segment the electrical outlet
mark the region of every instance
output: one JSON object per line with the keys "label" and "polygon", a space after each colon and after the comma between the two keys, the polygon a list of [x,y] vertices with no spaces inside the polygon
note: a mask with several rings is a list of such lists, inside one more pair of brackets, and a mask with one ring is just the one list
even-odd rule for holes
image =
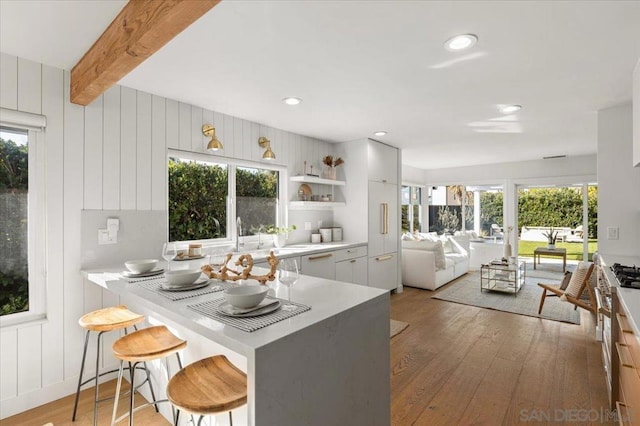
{"label": "electrical outlet", "polygon": [[619,228],[617,227],[607,227],[607,239],[610,240],[618,240],[619,238]]}
{"label": "electrical outlet", "polygon": [[99,229],[98,232],[98,244],[101,245],[110,244],[114,244],[118,241],[114,241],[110,236],[108,229]]}
{"label": "electrical outlet", "polygon": [[310,231],[311,229],[311,222],[304,222],[304,230]]}

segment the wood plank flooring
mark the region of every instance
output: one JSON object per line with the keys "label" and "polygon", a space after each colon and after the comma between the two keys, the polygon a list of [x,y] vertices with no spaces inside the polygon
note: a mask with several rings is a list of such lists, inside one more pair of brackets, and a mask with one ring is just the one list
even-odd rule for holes
{"label": "wood plank flooring", "polygon": [[595,339],[595,317],[583,310],[581,314],[581,325],[568,324],[485,309],[433,299],[434,292],[404,287],[404,292],[391,296],[391,318],[411,324],[391,341],[391,413],[393,425],[457,425],[574,424],[601,424],[600,410],[609,408],[599,344]]}
{"label": "wood plank flooring", "polygon": [[[559,419],[571,424],[589,424],[589,421],[575,421],[567,416],[581,416],[579,411],[607,409],[608,403],[599,343],[594,340],[594,318],[587,311],[581,311],[581,325],[574,325],[474,307],[433,299],[434,292],[406,287],[403,293],[391,296],[391,318],[410,323],[409,327],[391,340],[391,412],[393,425],[481,425],[550,424]],[[39,426],[51,421],[54,425],[92,425],[92,390],[83,391],[79,408],[80,418],[76,423],[69,422],[74,398],[70,396],[7,419],[0,421],[1,426],[26,425]],[[136,424],[169,424],[149,407],[136,414]],[[109,425],[112,404],[106,402],[101,405],[99,425]],[[114,381],[105,385],[105,392],[113,393]],[[600,424],[600,418],[591,417],[592,424]]]}

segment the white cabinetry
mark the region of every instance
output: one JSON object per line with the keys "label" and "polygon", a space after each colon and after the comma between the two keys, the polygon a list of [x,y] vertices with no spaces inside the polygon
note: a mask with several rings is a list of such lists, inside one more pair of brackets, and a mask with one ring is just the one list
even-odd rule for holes
{"label": "white cabinetry", "polygon": [[399,252],[400,244],[399,238],[400,226],[400,194],[399,190],[400,174],[400,152],[397,148],[369,139],[355,141],[337,144],[336,154],[345,160],[344,170],[345,180],[350,183],[344,188],[345,196],[349,201],[346,206],[334,209],[334,223],[344,229],[345,237],[349,239],[368,241],[368,285],[389,290],[398,288],[400,284]]}
{"label": "white cabinetry", "polygon": [[398,161],[398,149],[375,141],[369,141],[368,146],[368,155],[369,165],[368,180],[371,181],[382,182],[394,184],[399,184]]}
{"label": "white cabinetry", "polygon": [[301,273],[307,275],[333,280],[335,279],[335,255],[332,251],[327,253],[321,253],[301,256]]}
{"label": "white cabinetry", "polygon": [[397,252],[398,236],[399,231],[397,226],[399,210],[397,205],[398,191],[398,186],[393,184],[369,181],[369,230],[368,234],[369,252],[369,256],[375,256],[387,253]]}
{"label": "white cabinetry", "polygon": [[362,246],[341,250],[336,252],[335,275],[336,273],[335,280],[362,285],[368,285],[368,278],[367,250],[366,246]]}
{"label": "white cabinetry", "polygon": [[369,257],[368,271],[369,275],[369,286],[391,290],[395,289],[397,286],[397,279],[398,270],[397,266],[398,262],[398,258],[397,253],[384,254],[384,255]]}

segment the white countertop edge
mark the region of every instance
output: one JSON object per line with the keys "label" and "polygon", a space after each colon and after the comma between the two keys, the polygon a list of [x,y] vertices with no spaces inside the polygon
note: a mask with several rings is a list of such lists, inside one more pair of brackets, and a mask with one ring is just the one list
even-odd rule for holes
{"label": "white countertop edge", "polygon": [[602,264],[607,275],[610,283],[615,286],[619,301],[630,315],[629,321],[637,338],[640,339],[640,289],[625,288],[618,285],[614,274],[609,267],[615,263],[619,263],[625,265],[635,265],[640,267],[640,257],[634,256],[629,256],[609,255],[601,254]]}
{"label": "white countertop edge", "polygon": [[122,297],[123,303],[139,304],[211,340],[221,344],[238,353],[249,356],[259,348],[279,339],[354,308],[377,302],[380,297],[390,298],[388,291],[370,287],[301,275],[299,282],[293,287],[292,300],[312,307],[309,311],[250,333],[232,327],[200,314],[188,308],[187,305],[222,297],[222,292],[177,301],[173,301],[122,279],[119,273],[124,269],[120,265],[93,270],[82,271],[83,276],[88,280]]}

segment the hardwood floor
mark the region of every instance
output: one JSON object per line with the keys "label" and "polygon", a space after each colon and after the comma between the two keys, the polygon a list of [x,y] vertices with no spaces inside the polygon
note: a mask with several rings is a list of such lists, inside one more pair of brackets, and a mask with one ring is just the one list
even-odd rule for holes
{"label": "hardwood floor", "polygon": [[[81,392],[76,422],[71,421],[75,394],[5,419],[0,421],[0,426],[40,426],[50,423],[56,426],[93,426],[93,388],[87,388]],[[156,413],[153,407],[149,406],[142,409],[134,414],[135,425],[170,425],[160,414]],[[110,425],[113,406],[112,401],[105,401],[99,405],[98,426],[104,426]],[[115,395],[116,379],[100,385],[100,399]],[[128,409],[129,403],[126,397],[120,400],[118,408],[119,415],[124,414]],[[136,406],[145,402],[143,397],[136,393]],[[128,384],[124,380],[122,393],[128,391]],[[120,425],[129,424],[123,420]]]}
{"label": "hardwood floor", "polygon": [[391,318],[411,324],[406,330],[391,340],[391,412],[393,425],[511,425],[523,423],[548,424],[559,421],[574,424],[602,424],[600,412],[609,408],[599,343],[595,341],[595,317],[583,310],[581,314],[581,325],[568,324],[485,309],[433,299],[434,292],[404,287],[404,292],[391,296]]}
{"label": "hardwood floor", "polygon": [[[589,424],[579,418],[590,418],[593,424],[601,424],[598,413],[608,405],[599,344],[594,338],[594,318],[586,311],[581,311],[581,325],[568,324],[485,309],[432,299],[434,292],[405,288],[403,293],[391,296],[391,318],[410,323],[408,328],[391,340],[391,412],[393,425],[512,425],[520,423],[547,424],[559,419],[571,423]],[[54,425],[89,425],[92,421],[91,389],[83,391],[79,409],[80,417],[76,423],[69,422],[74,398],[70,396],[7,419],[0,421],[1,426],[22,425],[39,426],[51,421]],[[136,414],[136,424],[160,425],[168,423],[149,407]],[[99,425],[109,424],[112,404],[106,402],[101,405]],[[104,385],[113,394],[114,381]],[[124,400],[120,408],[127,407]]]}

